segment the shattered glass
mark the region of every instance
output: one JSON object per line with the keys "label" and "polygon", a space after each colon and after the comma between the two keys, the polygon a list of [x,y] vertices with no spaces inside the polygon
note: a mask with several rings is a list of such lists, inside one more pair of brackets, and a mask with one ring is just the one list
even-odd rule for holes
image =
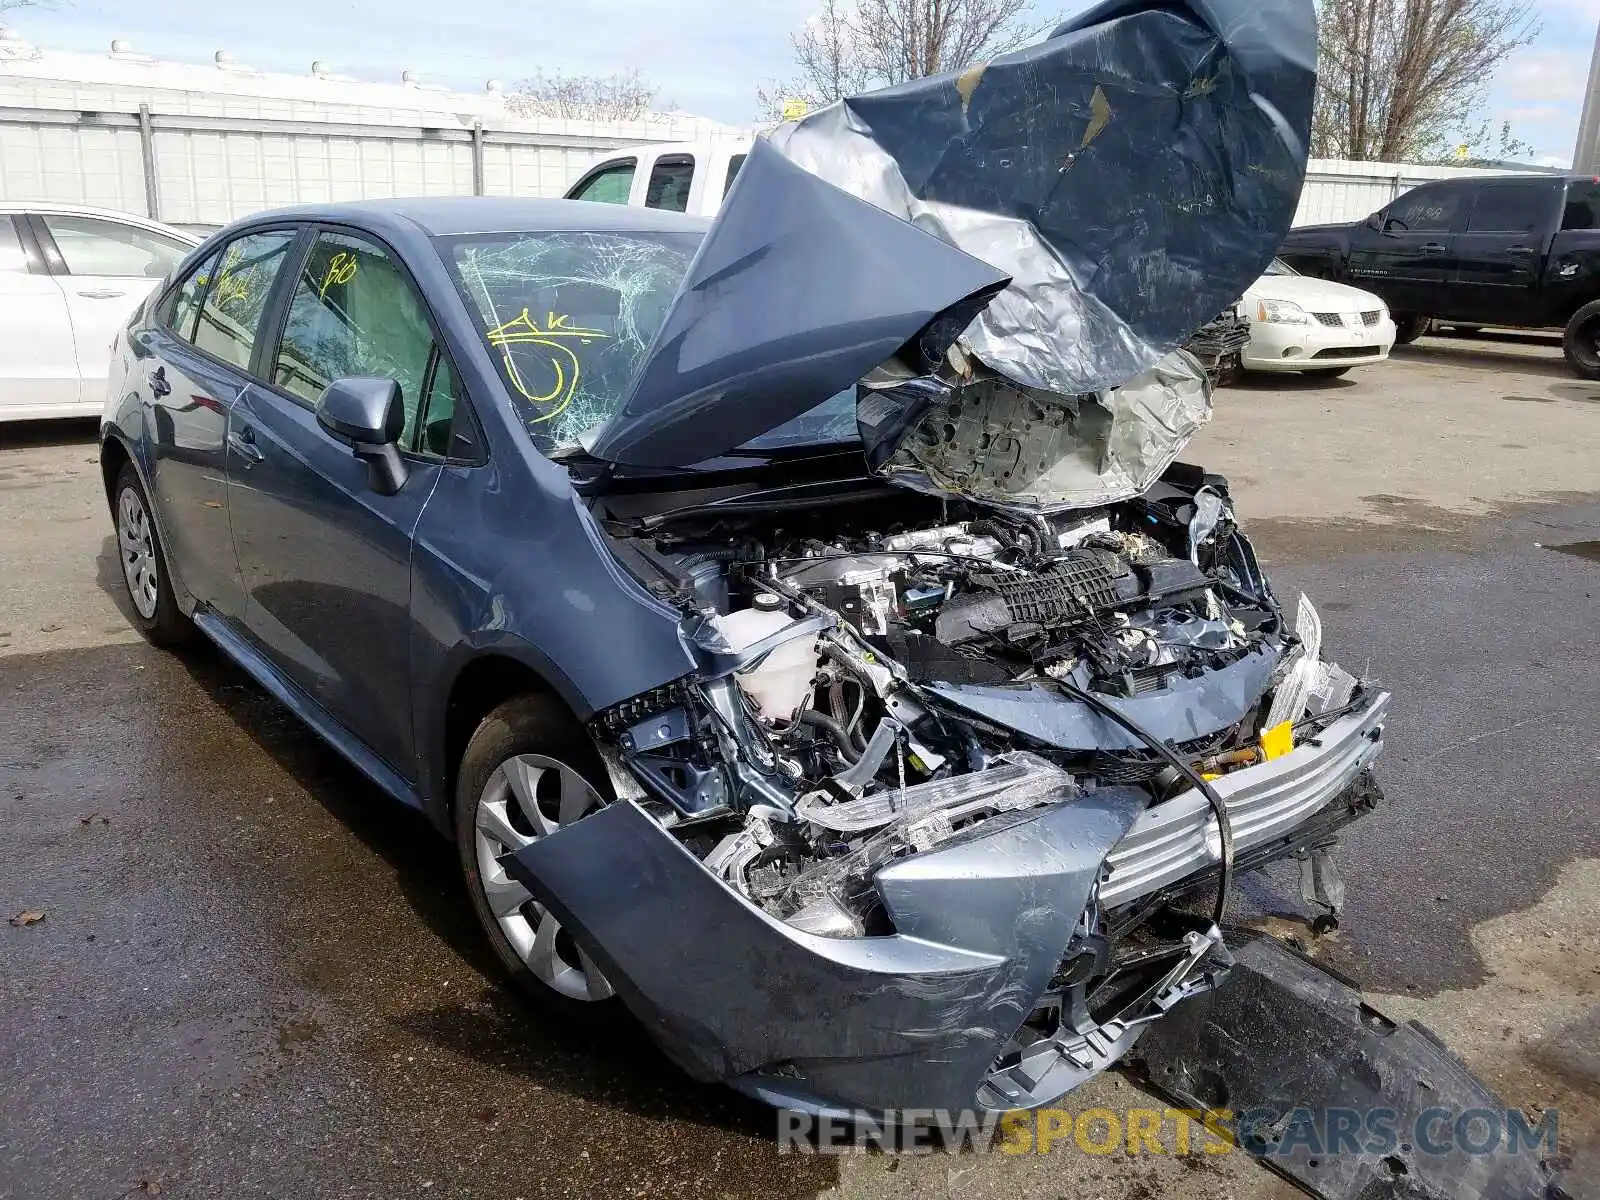
{"label": "shattered glass", "polygon": [[682,281],[702,236],[698,233],[564,231],[446,238],[446,258],[504,380],[518,416],[542,451],[578,446],[583,435],[609,419],[618,408]]}

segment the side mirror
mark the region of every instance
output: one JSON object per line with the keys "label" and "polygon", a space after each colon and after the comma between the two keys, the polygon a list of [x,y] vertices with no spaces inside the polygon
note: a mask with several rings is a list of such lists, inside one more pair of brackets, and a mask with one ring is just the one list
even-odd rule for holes
{"label": "side mirror", "polygon": [[394,495],[407,480],[407,468],[399,453],[397,444],[404,430],[405,414],[400,384],[393,379],[357,376],[337,379],[330,383],[317,402],[316,415],[320,426],[334,438],[351,445],[355,457],[368,463],[369,486],[382,495]]}
{"label": "side mirror", "polygon": [[1381,231],[1383,227],[1383,220],[1381,212],[1373,212],[1365,221],[1366,226],[1374,231]]}

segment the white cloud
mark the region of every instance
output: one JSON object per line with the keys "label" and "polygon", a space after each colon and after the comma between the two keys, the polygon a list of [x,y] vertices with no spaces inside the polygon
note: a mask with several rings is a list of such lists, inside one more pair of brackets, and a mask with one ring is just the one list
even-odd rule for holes
{"label": "white cloud", "polygon": [[1513,55],[1495,76],[1496,92],[1513,101],[1556,104],[1568,103],[1581,105],[1587,86],[1589,54],[1584,52],[1535,48],[1526,48]]}
{"label": "white cloud", "polygon": [[1592,20],[1600,20],[1600,0],[1537,0],[1534,6],[1536,15],[1555,15],[1580,17]]}

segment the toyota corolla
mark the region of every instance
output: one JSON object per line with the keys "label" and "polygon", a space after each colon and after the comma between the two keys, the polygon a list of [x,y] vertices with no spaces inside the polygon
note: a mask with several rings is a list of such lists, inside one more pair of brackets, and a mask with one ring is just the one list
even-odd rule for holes
{"label": "toyota corolla", "polygon": [[423,809],[454,842],[483,931],[515,981],[546,1008],[629,1010],[686,1069],[772,1102],[816,1110],[1041,1105],[1118,1059],[1150,1023],[1227,972],[1220,922],[1234,874],[1292,854],[1307,860],[1308,901],[1331,911],[1340,899],[1327,851],[1338,828],[1372,806],[1387,696],[1326,660],[1314,607],[1281,604],[1238,523],[1227,481],[1178,457],[1210,412],[1210,384],[1181,344],[1258,275],[1290,222],[1303,174],[1315,45],[1309,3],[1108,5],[987,68],[845,102],[756,143],[717,219],[565,201],[450,199],[328,205],[250,217],[202,244],[118,338],[101,458],[131,605],[154,641],[204,634],[397,801]]}

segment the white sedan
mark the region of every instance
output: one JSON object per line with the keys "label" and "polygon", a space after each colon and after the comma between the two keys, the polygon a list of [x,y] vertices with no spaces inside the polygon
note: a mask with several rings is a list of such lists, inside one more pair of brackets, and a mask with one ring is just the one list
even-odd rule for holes
{"label": "white sedan", "polygon": [[198,241],[194,236],[140,217],[86,207],[0,203],[0,421],[96,415],[104,408],[112,339],[144,300]]}
{"label": "white sedan", "polygon": [[1242,353],[1242,367],[1252,371],[1314,371],[1330,376],[1341,375],[1354,366],[1380,362],[1387,358],[1396,338],[1396,328],[1386,304],[1377,296],[1354,287],[1301,275],[1277,259],[1244,295],[1240,308],[1251,324],[1249,340]]}

